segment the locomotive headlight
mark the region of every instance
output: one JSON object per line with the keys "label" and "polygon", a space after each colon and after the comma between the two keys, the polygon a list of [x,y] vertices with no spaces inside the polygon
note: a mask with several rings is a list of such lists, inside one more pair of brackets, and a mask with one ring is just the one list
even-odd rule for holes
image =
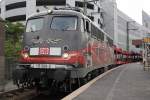
{"label": "locomotive headlight", "polygon": [[67,53],[65,53],[61,56],[64,58],[68,58],[69,56],[69,54]]}
{"label": "locomotive headlight", "polygon": [[24,53],[23,56],[24,58],[28,58],[29,57],[28,53]]}

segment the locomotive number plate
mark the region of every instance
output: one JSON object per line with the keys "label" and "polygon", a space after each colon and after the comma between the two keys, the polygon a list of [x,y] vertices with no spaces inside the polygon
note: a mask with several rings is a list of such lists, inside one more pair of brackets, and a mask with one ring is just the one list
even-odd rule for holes
{"label": "locomotive number plate", "polygon": [[31,64],[31,68],[38,68],[45,69],[43,68],[47,69],[51,69],[62,68],[67,68],[67,66],[66,65],[62,65],[50,64]]}
{"label": "locomotive number plate", "polygon": [[40,48],[39,51],[39,55],[49,55],[49,48]]}

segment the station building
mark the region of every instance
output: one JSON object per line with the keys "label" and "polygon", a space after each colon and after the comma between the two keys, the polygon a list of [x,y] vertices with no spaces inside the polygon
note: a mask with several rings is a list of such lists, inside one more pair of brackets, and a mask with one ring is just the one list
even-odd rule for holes
{"label": "station building", "polygon": [[[128,49],[129,51],[133,51],[140,52],[141,48],[140,47],[136,47],[136,45],[133,45],[133,41],[136,40],[141,40],[143,37],[143,32],[144,28],[143,30],[144,27],[136,22],[121,11],[118,8],[117,11],[118,9],[117,14],[118,12],[117,17],[117,28],[118,26],[117,30],[118,28],[117,33],[117,46],[123,49],[123,50],[127,50],[127,47]],[[127,38],[129,38],[129,46],[128,48],[127,45]]]}
{"label": "station building", "polygon": [[[0,10],[1,14],[0,14],[3,19],[6,20],[13,22],[18,21],[25,22],[26,19],[30,16],[35,13],[47,10],[44,6],[47,6],[48,9],[54,9],[55,7],[59,8],[66,7],[79,7],[84,10],[84,6],[83,1],[85,0],[1,0],[0,6]],[[87,5],[87,14],[91,19],[98,27],[103,28],[108,34],[109,32],[110,37],[114,38],[114,27],[113,27],[115,22],[111,18],[111,16],[114,16],[113,5],[113,1],[116,1],[114,0],[98,0],[100,1],[92,2],[88,2]],[[105,12],[103,8],[102,9],[102,4],[106,6],[105,8],[107,8],[106,11],[108,10],[109,11],[108,14],[105,14]],[[104,22],[108,23],[107,21],[109,21],[109,24],[103,24],[106,23]],[[86,0],[88,1],[90,0]],[[104,20],[105,17],[105,21]],[[110,2],[107,2],[108,1]]]}
{"label": "station building", "polygon": [[[18,21],[24,21],[31,15],[35,13],[40,12],[46,10],[48,10],[43,6],[47,6],[49,10],[50,9],[54,9],[55,7],[59,8],[60,7],[79,7],[83,8],[84,7],[83,0],[2,0],[0,5],[1,11],[0,10],[1,14],[1,17],[6,20],[13,21],[11,22]],[[87,14],[91,16],[91,18],[96,24],[100,26],[102,22],[102,21],[100,13],[101,8],[100,3],[100,1],[96,1],[98,2],[88,2],[87,5]]]}
{"label": "station building", "polygon": [[128,30],[129,38],[129,51],[133,51],[138,52],[138,53],[142,51],[142,45],[141,43],[145,34],[150,33],[150,17],[146,12],[142,11],[142,24],[144,25],[142,25],[138,23],[134,20],[128,16],[118,9],[117,14],[117,26],[118,26],[117,30],[117,34],[116,41],[117,41],[116,45],[124,50],[127,50],[127,32]]}
{"label": "station building", "polygon": [[150,15],[148,14],[143,10],[142,11],[142,22],[143,26],[149,29],[150,29]]}
{"label": "station building", "polygon": [[[134,45],[133,45],[132,41],[138,39],[142,39],[143,37],[143,33],[147,33],[148,32],[148,28],[144,27],[146,26],[141,25],[136,22],[132,22],[135,21],[129,17],[117,8],[116,0],[100,0],[96,2],[88,2],[87,5],[87,14],[97,26],[101,28],[114,40],[114,44],[118,47],[122,48],[123,50],[127,50],[127,31],[128,29],[129,37],[129,51],[138,51],[141,50]],[[1,0],[0,5],[0,16],[5,20],[7,20],[13,22],[18,21],[25,22],[25,21],[28,17],[34,13],[38,13],[38,11],[43,11],[47,10],[45,6],[45,4],[48,8],[49,9],[54,9],[55,7],[59,8],[66,7],[79,7],[84,10],[84,6],[83,1],[85,0]],[[132,30],[130,29],[135,28]],[[128,22],[128,27],[127,25]]]}

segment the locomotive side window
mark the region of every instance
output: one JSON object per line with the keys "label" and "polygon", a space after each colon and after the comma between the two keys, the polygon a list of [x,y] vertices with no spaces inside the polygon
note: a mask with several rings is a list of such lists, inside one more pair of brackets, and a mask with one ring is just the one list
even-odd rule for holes
{"label": "locomotive side window", "polygon": [[104,33],[95,26],[93,24],[91,25],[92,37],[99,39],[103,41],[104,39]]}
{"label": "locomotive side window", "polygon": [[41,30],[43,28],[44,18],[32,18],[34,19],[29,19],[27,22],[26,28],[26,32],[33,32]]}
{"label": "locomotive side window", "polygon": [[57,16],[53,17],[51,25],[51,29],[57,30],[61,30],[65,31],[70,30],[76,30],[77,28],[77,17],[65,16]]}
{"label": "locomotive side window", "polygon": [[85,25],[85,31],[89,33],[90,33],[90,25],[89,21],[86,20]]}

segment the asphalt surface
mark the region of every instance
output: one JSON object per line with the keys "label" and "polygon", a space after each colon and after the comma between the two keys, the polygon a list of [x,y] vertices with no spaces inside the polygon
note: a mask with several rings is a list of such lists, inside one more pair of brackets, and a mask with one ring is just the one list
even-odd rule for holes
{"label": "asphalt surface", "polygon": [[131,64],[121,65],[123,66],[111,72],[107,75],[97,81],[90,87],[84,92],[80,94],[80,95],[73,99],[76,100],[150,100],[150,71],[143,71],[143,65],[139,63],[134,63],[136,64]]}

